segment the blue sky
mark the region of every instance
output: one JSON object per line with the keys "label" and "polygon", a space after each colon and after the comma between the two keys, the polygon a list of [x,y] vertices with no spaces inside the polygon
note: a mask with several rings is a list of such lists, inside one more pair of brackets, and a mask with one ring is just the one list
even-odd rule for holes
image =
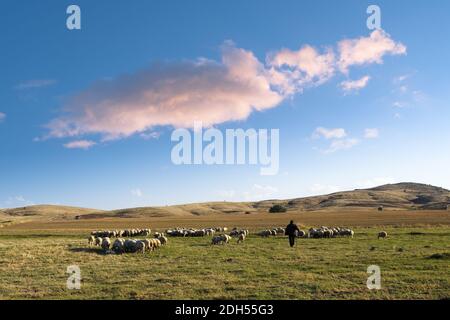
{"label": "blue sky", "polygon": [[[232,201],[295,197],[377,185],[389,182],[411,181],[427,183],[450,188],[449,107],[450,86],[449,71],[450,42],[444,38],[450,29],[448,1],[303,1],[206,1],[136,1],[132,3],[105,1],[75,1],[81,7],[82,29],[69,31],[66,27],[68,1],[3,1],[0,23],[0,147],[0,207],[12,207],[46,203],[110,209],[126,207],[220,200]],[[228,166],[175,166],[169,157],[174,143],[169,140],[174,127],[191,120],[193,113],[220,130],[231,128],[276,128],[280,130],[280,170],[276,176],[260,176],[258,165]],[[381,9],[381,31],[376,35],[366,25],[368,4],[377,4]],[[307,72],[291,83],[281,85],[267,74],[274,69],[287,81],[286,64],[289,70]],[[371,53],[371,44],[382,47],[379,52]],[[86,116],[86,104],[94,115],[94,120]],[[149,103],[156,104],[150,116],[147,108]],[[189,101],[181,105],[177,99],[187,96]],[[305,54],[313,52],[311,60],[305,59]],[[258,72],[251,68],[252,63],[258,64]],[[236,71],[237,76],[230,81],[230,74]],[[346,51],[351,57],[343,59]]]}

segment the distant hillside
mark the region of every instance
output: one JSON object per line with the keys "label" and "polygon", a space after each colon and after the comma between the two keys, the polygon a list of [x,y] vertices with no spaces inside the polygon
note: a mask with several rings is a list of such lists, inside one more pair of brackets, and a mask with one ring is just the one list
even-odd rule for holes
{"label": "distant hillside", "polygon": [[390,184],[368,189],[358,189],[351,191],[338,192],[326,195],[301,198],[279,201],[281,200],[268,200],[255,203],[255,207],[259,209],[268,209],[274,204],[279,204],[283,205],[289,210],[295,210],[310,211],[349,208],[377,208],[381,206],[388,209],[430,210],[445,210],[450,202],[450,191],[442,188],[429,185],[414,183],[400,183],[396,184]]}
{"label": "distant hillside", "polygon": [[105,212],[100,210],[83,208],[66,206],[52,205],[35,205],[33,206],[20,207],[11,209],[4,209],[0,210],[0,223],[5,222],[9,222],[17,220],[37,220],[42,219],[49,220],[53,220],[74,219],[75,217],[87,214]]}
{"label": "distant hillside", "polygon": [[0,210],[0,223],[8,223],[17,219],[25,220],[36,219],[56,220],[79,219],[156,217],[172,217],[218,215],[253,214],[260,212],[266,212],[275,204],[279,204],[287,208],[289,212],[365,209],[371,208],[375,209],[381,206],[386,209],[395,210],[445,210],[450,203],[450,191],[445,189],[429,185],[414,183],[400,183],[385,185],[368,189],[358,189],[351,191],[339,192],[326,195],[307,197],[284,200],[268,200],[256,202],[214,202],[158,207],[148,207],[124,209],[109,211],[61,206],[32,206],[20,208]]}

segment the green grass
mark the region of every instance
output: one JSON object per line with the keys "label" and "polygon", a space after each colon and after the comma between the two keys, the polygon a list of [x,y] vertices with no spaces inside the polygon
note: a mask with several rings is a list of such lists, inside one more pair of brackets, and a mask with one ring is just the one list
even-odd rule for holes
{"label": "green grass", "polygon": [[[265,239],[254,236],[249,237],[244,244],[239,245],[234,241],[226,246],[210,246],[210,237],[200,238],[169,238],[169,244],[157,252],[144,254],[102,255],[98,249],[87,249],[86,234],[38,232],[23,231],[19,234],[0,233],[0,299],[7,299],[448,299],[450,295],[450,227],[423,227],[419,228],[386,228],[390,238],[383,240],[376,239],[379,228],[355,228],[355,238],[315,239],[299,239],[294,249],[289,248],[286,237],[276,237]],[[66,289],[67,265],[80,265],[83,280],[80,291]],[[367,267],[373,264],[380,266],[382,275],[382,290],[367,290]]]}

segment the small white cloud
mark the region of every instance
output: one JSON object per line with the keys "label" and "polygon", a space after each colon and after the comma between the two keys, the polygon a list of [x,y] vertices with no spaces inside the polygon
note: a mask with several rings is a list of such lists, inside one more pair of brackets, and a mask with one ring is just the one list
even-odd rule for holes
{"label": "small white cloud", "polygon": [[398,108],[402,108],[406,107],[407,104],[404,102],[399,101],[395,101],[393,104],[394,107]]}
{"label": "small white cloud", "polygon": [[412,92],[413,100],[416,102],[420,102],[426,99],[426,97],[425,93],[419,90],[415,90]]}
{"label": "small white cloud", "polygon": [[0,122],[1,122],[6,118],[6,114],[1,112],[0,113]]}
{"label": "small white cloud", "polygon": [[142,197],[143,195],[142,191],[140,190],[142,189],[137,188],[136,189],[132,189],[131,192],[132,195],[136,197]]}
{"label": "small white cloud", "polygon": [[357,80],[349,80],[341,82],[340,85],[343,91],[345,91],[347,93],[354,91],[357,91],[365,87],[368,83],[370,79],[370,76],[365,76]]}
{"label": "small white cloud", "polygon": [[86,150],[97,144],[93,141],[87,140],[75,140],[77,141],[72,141],[63,145],[65,148],[72,149],[84,149]]}
{"label": "small white cloud", "polygon": [[15,88],[20,90],[25,89],[39,88],[43,87],[47,87],[52,85],[56,83],[56,81],[51,79],[33,79],[35,80],[31,80],[18,84]]}
{"label": "small white cloud", "polygon": [[404,85],[403,85],[399,87],[399,90],[401,94],[404,94],[408,92],[408,86]]}
{"label": "small white cloud", "polygon": [[5,202],[6,206],[9,207],[17,207],[30,206],[35,204],[32,201],[26,200],[24,196],[20,195],[16,195],[18,196],[9,197]]}
{"label": "small white cloud", "polygon": [[369,139],[374,139],[379,137],[379,130],[376,128],[366,128],[364,132],[364,138]]}
{"label": "small white cloud", "polygon": [[355,146],[359,143],[359,140],[354,138],[350,138],[348,139],[344,139],[336,140],[332,141],[329,147],[325,150],[323,150],[323,153],[328,154],[343,150],[347,150],[350,149]]}
{"label": "small white cloud", "polygon": [[323,127],[317,127],[313,133],[313,138],[317,139],[322,137],[326,139],[338,139],[343,138],[347,136],[345,129],[341,128],[328,129]]}
{"label": "small white cloud", "polygon": [[411,76],[408,74],[404,74],[406,75],[401,75],[397,77],[395,77],[393,81],[395,83],[393,84],[398,84],[402,82],[403,82]]}
{"label": "small white cloud", "polygon": [[146,140],[154,139],[158,139],[161,135],[161,132],[157,132],[156,131],[152,132],[145,132],[140,134],[140,137]]}

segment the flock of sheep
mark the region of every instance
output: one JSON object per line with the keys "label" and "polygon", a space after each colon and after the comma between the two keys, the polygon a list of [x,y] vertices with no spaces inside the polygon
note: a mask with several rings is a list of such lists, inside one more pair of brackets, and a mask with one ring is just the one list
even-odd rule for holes
{"label": "flock of sheep", "polygon": [[123,230],[111,230],[95,231],[91,232],[91,235],[95,237],[103,237],[101,238],[108,237],[124,237],[145,236],[149,236],[151,233],[151,229],[127,229]]}
{"label": "flock of sheep", "polygon": [[[124,239],[121,237],[150,236],[152,230],[148,229],[105,230],[103,231],[93,231],[88,239],[88,244],[101,247],[105,253],[115,253],[117,254],[153,251],[168,243],[168,238],[165,236],[178,237],[197,237],[212,236],[211,245],[228,244],[232,238],[236,238],[238,243],[243,243],[249,234],[249,230],[233,228],[227,235],[228,228],[224,227],[217,227],[215,228],[194,229],[180,228],[169,229],[164,233],[154,232],[154,238],[146,239]],[[319,228],[310,228],[308,231],[300,230],[296,232],[296,236],[300,238],[331,238],[347,236],[353,238],[355,232],[348,228],[323,226]],[[276,236],[285,234],[285,229],[281,227],[275,227],[275,228],[263,230],[256,234],[262,237]],[[378,239],[383,238],[387,238],[387,232],[382,231],[378,233]],[[116,238],[112,243],[111,238],[115,237]],[[215,235],[220,232],[221,234]]]}
{"label": "flock of sheep", "polygon": [[177,227],[179,228],[170,229],[166,230],[166,234],[169,236],[176,237],[198,237],[211,236],[215,234],[217,232],[225,232],[229,229],[225,227],[214,227],[199,229],[185,228],[181,228]]}
{"label": "flock of sheep", "polygon": [[307,234],[309,238],[334,238],[340,236],[345,236],[353,238],[354,234],[354,231],[350,229],[346,228],[336,227],[331,228],[323,226],[322,227],[315,229],[313,228],[309,229],[308,234]]}
{"label": "flock of sheep", "polygon": [[[159,248],[163,245],[167,244],[168,240],[162,233],[155,233],[154,238],[146,239],[123,239],[122,237],[144,236],[148,236],[152,233],[150,229],[128,229],[130,230],[98,231],[93,231],[88,239],[89,246],[95,245],[101,247],[105,253],[116,253],[116,254],[140,252],[144,253],[147,251],[153,251]],[[111,238],[116,236],[116,238],[112,243]]]}
{"label": "flock of sheep", "polygon": [[[214,245],[221,244],[228,244],[233,237],[237,238],[237,242],[241,243],[245,240],[249,233],[249,230],[245,229],[241,229],[233,228],[229,234],[223,233],[228,231],[228,227],[212,227],[201,229],[183,228],[179,228],[170,229],[166,230],[166,235],[174,237],[196,237],[213,236],[211,243]],[[214,235],[220,232],[220,235]]]}
{"label": "flock of sheep", "polygon": [[[307,233],[305,230],[300,230],[295,233],[298,238],[334,238],[339,236],[343,236],[354,237],[354,231],[350,229],[346,228],[338,227],[334,227],[330,228],[330,227],[323,226],[319,228],[310,228]],[[281,235],[285,235],[285,229],[281,227],[271,229],[263,230],[258,233],[259,236],[265,237]]]}
{"label": "flock of sheep", "polygon": [[265,237],[281,235],[284,235],[285,231],[285,229],[281,227],[275,227],[275,228],[263,230],[258,233],[259,236]]}
{"label": "flock of sheep", "polygon": [[214,245],[222,244],[226,244],[229,243],[232,238],[233,237],[237,238],[237,243],[241,243],[245,241],[246,238],[249,234],[249,230],[245,229],[241,229],[233,228],[233,230],[228,234],[230,235],[224,234],[218,235],[213,237],[211,243]]}

